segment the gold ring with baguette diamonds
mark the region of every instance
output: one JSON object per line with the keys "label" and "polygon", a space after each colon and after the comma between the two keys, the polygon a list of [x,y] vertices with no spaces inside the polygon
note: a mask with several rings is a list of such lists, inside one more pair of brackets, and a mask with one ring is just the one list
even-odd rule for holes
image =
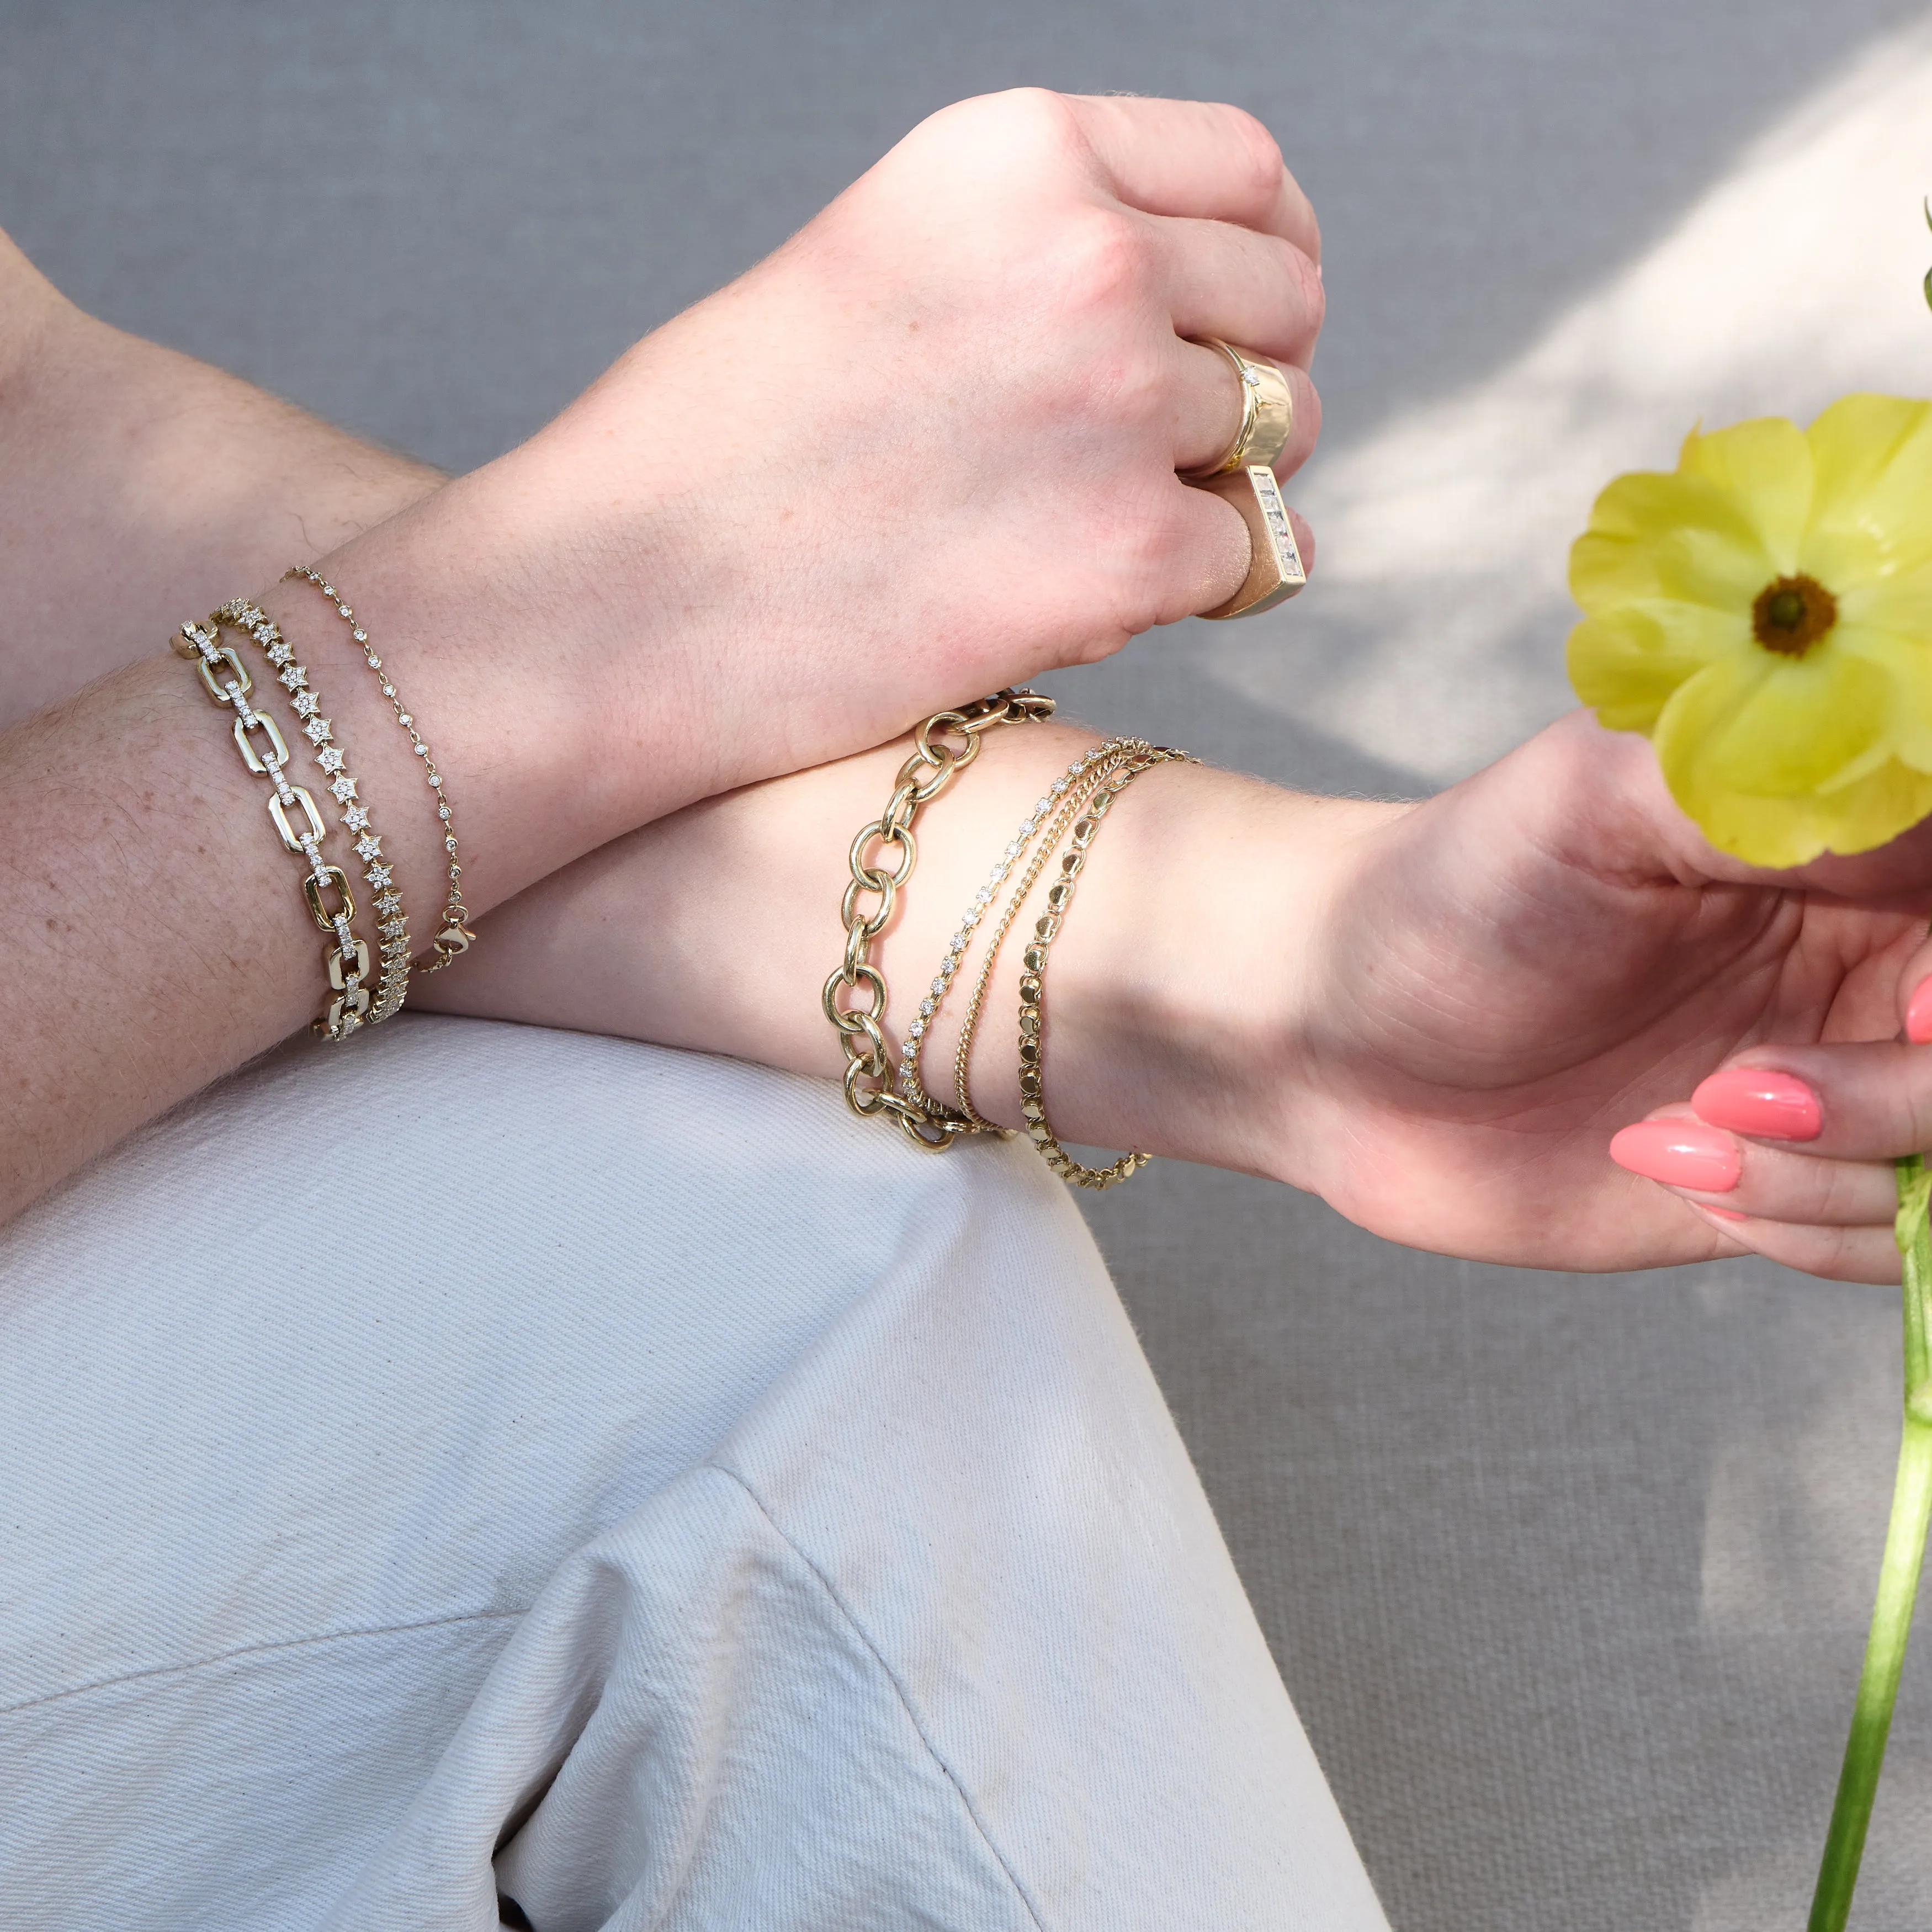
{"label": "gold ring with baguette diamonds", "polygon": [[1286,447],[1293,427],[1292,400],[1286,378],[1277,365],[1216,338],[1199,338],[1200,345],[1222,352],[1232,364],[1240,382],[1243,407],[1241,425],[1229,449],[1214,464],[1181,473],[1182,480],[1224,497],[1241,515],[1250,532],[1250,568],[1242,586],[1224,604],[1200,614],[1214,620],[1257,614],[1296,594],[1306,584],[1306,575],[1272,466]]}

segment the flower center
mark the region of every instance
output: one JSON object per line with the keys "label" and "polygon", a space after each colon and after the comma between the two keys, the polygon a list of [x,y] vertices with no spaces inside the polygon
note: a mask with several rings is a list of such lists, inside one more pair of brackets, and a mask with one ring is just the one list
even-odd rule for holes
{"label": "flower center", "polygon": [[1809,575],[1802,574],[1779,577],[1759,594],[1752,608],[1753,631],[1758,642],[1769,651],[1799,658],[1834,626],[1838,611],[1834,596]]}

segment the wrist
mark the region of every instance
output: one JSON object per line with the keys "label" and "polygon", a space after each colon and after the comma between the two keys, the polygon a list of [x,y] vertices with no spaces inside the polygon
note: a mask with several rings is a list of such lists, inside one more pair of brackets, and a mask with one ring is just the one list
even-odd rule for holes
{"label": "wrist", "polygon": [[[1048,1116],[1063,1142],[1148,1151],[1254,1172],[1305,1186],[1319,1172],[1328,938],[1375,833],[1408,807],[1295,795],[1234,774],[1176,764],[1147,771],[1120,797],[1096,837],[1049,961],[1042,1067]],[[936,886],[943,874],[964,903],[994,853],[956,854],[937,814],[902,932],[892,938],[896,1038],[922,992],[958,910]],[[1003,946],[976,1031],[970,1070],[975,1106],[1001,1125],[1021,1125],[1016,1015],[1024,945],[1055,868],[1050,866]],[[991,742],[968,782],[982,790],[974,824],[1019,822],[1046,782],[1098,734],[1012,730]],[[922,1060],[928,1091],[950,1102],[952,1065],[970,991],[984,956],[976,946],[934,1022]],[[987,794],[1008,794],[998,812]]]}

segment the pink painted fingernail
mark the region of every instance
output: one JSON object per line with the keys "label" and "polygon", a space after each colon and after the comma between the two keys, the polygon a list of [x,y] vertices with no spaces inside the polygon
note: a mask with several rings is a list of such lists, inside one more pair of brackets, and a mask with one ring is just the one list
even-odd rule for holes
{"label": "pink painted fingernail", "polygon": [[1932,976],[1928,976],[1916,988],[1908,1004],[1905,1022],[1907,1039],[1912,1042],[1922,1044],[1932,1042]]}
{"label": "pink painted fingernail", "polygon": [[1701,1119],[1713,1125],[1757,1136],[1790,1141],[1808,1141],[1817,1137],[1822,1120],[1817,1095],[1804,1082],[1782,1072],[1752,1067],[1732,1067],[1709,1076],[1693,1093],[1690,1104]]}
{"label": "pink painted fingernail", "polygon": [[1748,1218],[1743,1213],[1707,1203],[1694,1203],[1702,1212],[1724,1220],[1731,1222],[1742,1222]]}
{"label": "pink painted fingernail", "polygon": [[1697,1120],[1670,1118],[1640,1122],[1618,1132],[1609,1144],[1610,1158],[1628,1170],[1666,1184],[1709,1192],[1725,1192],[1737,1186],[1741,1169],[1740,1153],[1730,1134]]}

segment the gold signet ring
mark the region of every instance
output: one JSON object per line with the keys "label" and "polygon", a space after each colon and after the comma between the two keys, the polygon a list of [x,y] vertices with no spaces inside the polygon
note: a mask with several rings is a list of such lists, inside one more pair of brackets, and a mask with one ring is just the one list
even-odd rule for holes
{"label": "gold signet ring", "polygon": [[1259,614],[1296,594],[1306,584],[1305,572],[1271,465],[1286,446],[1292,427],[1292,399],[1286,377],[1277,366],[1214,338],[1201,342],[1224,353],[1234,366],[1242,384],[1243,417],[1235,440],[1221,460],[1203,469],[1181,473],[1183,480],[1222,496],[1238,512],[1250,529],[1250,566],[1246,580],[1228,602],[1201,615],[1211,620],[1226,620]]}

